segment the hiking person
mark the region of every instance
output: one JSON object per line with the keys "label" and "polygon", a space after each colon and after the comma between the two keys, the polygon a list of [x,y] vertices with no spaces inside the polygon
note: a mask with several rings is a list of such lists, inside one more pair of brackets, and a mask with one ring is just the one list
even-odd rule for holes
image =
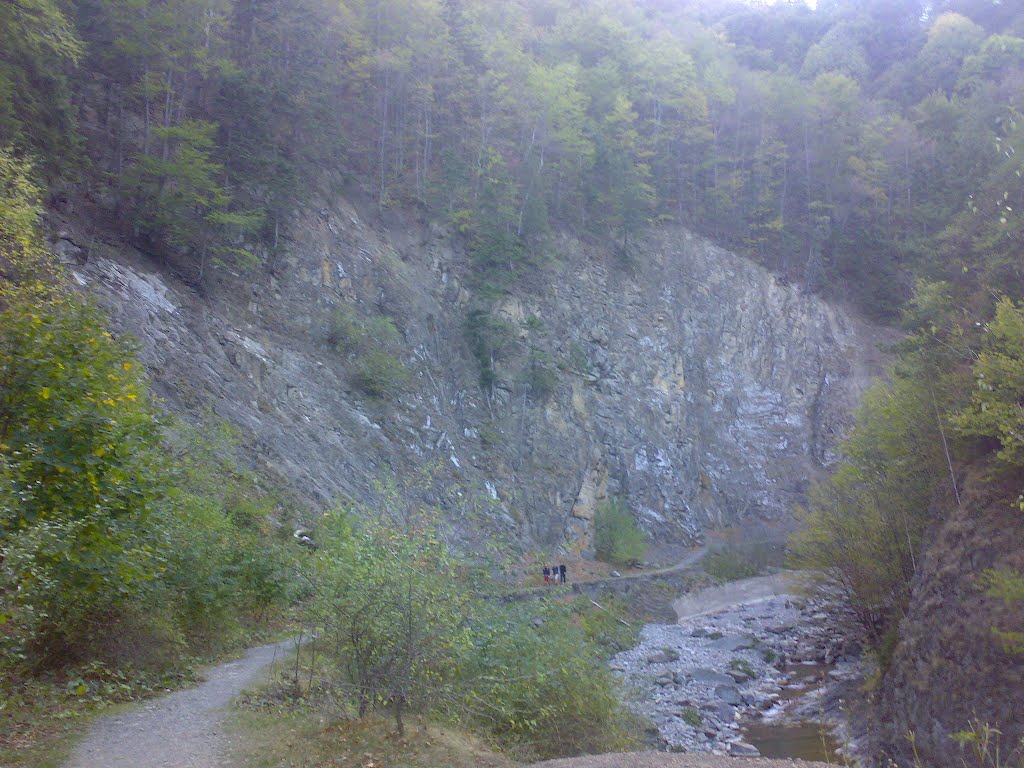
{"label": "hiking person", "polygon": [[566,565],[563,563],[558,566],[559,571],[560,583],[565,584],[566,582]]}
{"label": "hiking person", "polygon": [[550,583],[551,570],[546,564],[543,568],[543,577],[545,585]]}

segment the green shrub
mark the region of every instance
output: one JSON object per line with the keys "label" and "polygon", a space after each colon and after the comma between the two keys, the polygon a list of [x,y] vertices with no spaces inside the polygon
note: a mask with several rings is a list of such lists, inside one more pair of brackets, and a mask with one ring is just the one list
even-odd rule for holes
{"label": "green shrub", "polygon": [[629,642],[625,634],[611,626],[614,617],[599,617],[579,604],[535,602],[504,605],[480,597],[495,590],[490,567],[468,562],[448,549],[434,512],[410,505],[393,489],[385,488],[377,508],[352,514],[338,510],[327,517],[320,535],[323,545],[310,562],[308,578],[315,585],[314,618],[327,662],[318,667],[329,678],[311,689],[332,691],[331,702],[361,717],[384,710],[401,722],[405,712],[418,712],[465,722],[531,757],[611,750],[629,745],[630,724],[611,674],[604,662],[610,650],[597,636],[616,644]]}
{"label": "green shrub", "polygon": [[697,728],[701,728],[703,725],[703,719],[699,711],[695,707],[689,706],[682,708],[681,717],[683,721],[692,727]]}
{"label": "green shrub", "polygon": [[330,344],[338,351],[344,353],[357,352],[364,339],[364,328],[354,310],[349,304],[343,304],[331,315],[327,339]]}
{"label": "green shrub", "polygon": [[363,355],[358,359],[353,379],[354,384],[365,393],[376,398],[385,398],[393,396],[399,392],[409,380],[409,373],[402,361],[393,355],[380,350],[373,350]]}
{"label": "green shrub", "polygon": [[146,599],[164,565],[160,526],[170,481],[161,451],[158,414],[149,404],[141,368],[130,359],[130,351],[103,329],[101,316],[94,307],[69,298],[41,306],[12,301],[0,315],[0,407],[4,492],[0,497],[0,613],[13,621],[14,632],[5,633],[35,665],[78,655],[94,641],[99,616],[110,622],[132,598]]}
{"label": "green shrub", "polygon": [[974,365],[976,384],[969,407],[955,417],[954,425],[962,435],[998,440],[1000,447],[995,456],[1005,464],[1017,468],[1024,467],[1024,409],[1021,404],[1024,387],[1024,304],[1017,304],[1004,297],[997,303],[995,320],[988,324],[985,348],[979,355]]}
{"label": "green shrub", "polygon": [[385,513],[362,515],[363,521],[356,525],[347,511],[338,510],[325,519],[324,544],[314,559],[308,578],[315,584],[318,597],[314,606],[316,620],[339,672],[332,684],[362,717],[379,708],[391,711],[401,732],[405,712],[435,709],[452,702],[458,662],[468,651],[471,640],[468,624],[476,598],[460,581],[460,563],[446,546],[431,512],[405,509],[393,490],[384,493]]}
{"label": "green shrub", "polygon": [[631,746],[631,721],[624,709],[614,680],[604,661],[603,651],[578,624],[571,608],[546,601],[506,606],[483,606],[472,626],[473,650],[462,666],[464,705],[472,722],[492,733],[505,747],[525,751],[525,757],[549,757],[619,751]]}
{"label": "green shrub", "polygon": [[504,441],[500,432],[493,422],[488,422],[481,425],[478,429],[482,444],[487,447],[497,447],[503,445]]}
{"label": "green shrub", "polygon": [[532,333],[542,334],[540,335],[546,334],[546,327],[542,318],[534,314],[531,314],[526,318],[525,323],[526,328]]}
{"label": "green shrub", "polygon": [[590,375],[592,371],[588,355],[583,347],[577,342],[572,342],[570,346],[568,364],[571,369],[584,376]]}
{"label": "green shrub", "polygon": [[397,354],[401,336],[392,318],[382,315],[376,315],[364,320],[358,317],[350,305],[343,305],[332,316],[328,337],[329,342],[340,352],[354,356],[353,384],[368,395],[377,398],[393,397],[404,387],[409,378],[408,370]]}
{"label": "green shrub", "polygon": [[728,547],[720,550],[708,553],[702,560],[702,566],[706,573],[718,580],[724,582],[740,580],[757,576],[761,570],[755,563],[745,557],[739,549],[732,547]]}
{"label": "green shrub", "polygon": [[41,248],[30,196],[31,187],[6,177],[24,170],[0,161],[0,235],[6,270],[18,279],[0,284],[0,443],[0,673],[0,680],[13,683],[38,670],[94,660],[145,667],[177,664],[187,647],[214,647],[230,636],[245,608],[283,599],[282,572],[248,583],[253,571],[245,565],[267,549],[257,536],[243,537],[233,523],[231,508],[252,486],[220,471],[203,483],[188,455],[201,447],[197,440],[183,440],[170,451],[164,418],[150,401],[146,377],[130,345],[107,332],[99,309],[41,278],[57,278],[59,270]]}
{"label": "green shrub", "polygon": [[646,554],[648,543],[646,534],[637,526],[632,516],[624,506],[620,500],[611,500],[598,506],[595,512],[594,521],[595,530],[594,541],[597,556],[600,560],[611,563],[629,565],[639,563]]}
{"label": "green shrub", "polygon": [[619,652],[635,646],[639,641],[639,624],[630,624],[624,617],[629,616],[628,607],[612,597],[602,600],[600,607],[596,607],[589,598],[581,597],[572,604],[573,620],[583,631],[588,639],[601,647],[609,658]]}
{"label": "green shrub", "polygon": [[729,669],[739,672],[746,675],[751,678],[757,677],[755,670],[747,660],[739,658],[735,658],[730,660],[728,665]]}
{"label": "green shrub", "polygon": [[465,335],[471,351],[478,364],[480,387],[486,391],[491,389],[497,381],[495,363],[507,356],[516,343],[512,327],[507,323],[494,317],[488,309],[476,308],[468,311],[464,325]]}
{"label": "green shrub", "polygon": [[842,447],[845,461],[830,479],[811,488],[808,511],[797,511],[804,528],[791,536],[792,566],[817,571],[848,601],[867,639],[877,650],[890,630],[895,628],[906,613],[936,489],[949,480],[934,391],[895,371],[891,381],[877,383],[866,393],[853,431]]}
{"label": "green shrub", "polygon": [[534,398],[541,401],[545,400],[552,396],[558,387],[558,371],[550,361],[550,357],[543,353],[535,351],[530,355],[526,377],[527,385],[530,395]]}

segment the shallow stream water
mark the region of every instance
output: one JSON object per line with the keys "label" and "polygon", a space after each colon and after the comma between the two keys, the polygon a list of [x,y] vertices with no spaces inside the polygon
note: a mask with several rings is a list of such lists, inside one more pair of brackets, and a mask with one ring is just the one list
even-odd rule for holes
{"label": "shallow stream water", "polygon": [[837,764],[840,760],[837,750],[838,746],[822,726],[814,723],[807,723],[796,725],[788,725],[759,722],[753,722],[744,726],[742,730],[746,741],[757,748],[762,756],[770,758],[793,758]]}
{"label": "shallow stream water", "polygon": [[[793,758],[832,763],[839,761],[838,745],[825,727],[818,723],[808,722],[798,724],[774,722],[770,720],[747,720],[741,729],[746,741],[757,748],[762,756],[773,758]],[[790,664],[782,669],[787,675],[788,683],[782,688],[781,701],[792,701],[810,693],[824,684],[831,666],[819,663]]]}

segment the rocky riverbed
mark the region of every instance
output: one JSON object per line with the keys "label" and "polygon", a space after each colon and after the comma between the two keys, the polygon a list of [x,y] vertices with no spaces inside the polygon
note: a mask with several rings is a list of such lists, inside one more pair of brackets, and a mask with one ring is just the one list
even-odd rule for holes
{"label": "rocky riverbed", "polygon": [[679,600],[676,607],[682,616],[677,624],[644,626],[639,645],[614,657],[610,665],[622,678],[629,693],[629,706],[653,723],[660,746],[671,750],[754,756],[760,754],[744,733],[744,726],[770,724],[783,727],[815,721],[828,724],[844,743],[842,697],[844,684],[858,675],[860,649],[839,637],[821,603],[794,594],[793,585],[782,575],[730,584]]}

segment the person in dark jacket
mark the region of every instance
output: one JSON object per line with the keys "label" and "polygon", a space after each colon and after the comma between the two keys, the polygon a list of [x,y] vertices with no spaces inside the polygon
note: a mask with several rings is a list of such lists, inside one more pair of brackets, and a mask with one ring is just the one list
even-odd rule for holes
{"label": "person in dark jacket", "polygon": [[542,572],[545,585],[546,584],[550,584],[551,570],[549,566],[545,565]]}
{"label": "person in dark jacket", "polygon": [[559,576],[560,583],[566,583],[566,565],[563,563],[558,566]]}

